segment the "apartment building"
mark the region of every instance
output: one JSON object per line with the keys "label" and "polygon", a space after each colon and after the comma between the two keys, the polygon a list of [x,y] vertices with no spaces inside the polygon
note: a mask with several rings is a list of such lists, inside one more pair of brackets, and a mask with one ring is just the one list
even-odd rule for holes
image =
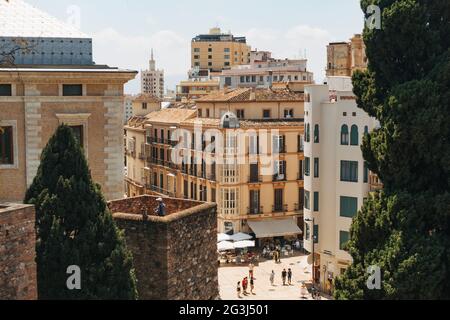
{"label": "apartment building", "polygon": [[336,77],[327,80],[328,84],[306,86],[305,91],[305,193],[304,209],[305,227],[304,241],[306,250],[314,252],[315,268],[314,276],[316,282],[325,292],[333,291],[334,279],[341,274],[352,262],[352,258],[344,248],[349,239],[349,232],[352,220],[365,201],[370,190],[370,174],[360,148],[364,135],[372,131],[377,125],[377,121],[369,116],[361,109],[357,107],[355,95],[353,94],[350,77]]}
{"label": "apartment building", "polygon": [[180,81],[179,85],[177,85],[176,97],[176,101],[193,100],[199,99],[215,91],[219,91],[220,87],[220,83],[219,80],[213,79],[192,79]]}
{"label": "apartment building", "polygon": [[132,116],[133,116],[133,102],[134,98],[133,95],[125,95],[124,98],[124,107],[123,105],[124,111],[124,123],[125,125]]}
{"label": "apartment building", "polygon": [[[219,208],[218,227],[219,232],[250,232],[262,243],[268,239],[294,238],[301,235],[303,223],[303,174],[304,158],[303,153],[304,109],[303,95],[286,90],[254,90],[246,88],[217,92],[196,101],[196,109],[167,109],[146,115],[146,164],[142,164],[146,191],[159,194],[201,201],[216,202]],[[132,136],[127,132],[128,140]]]}
{"label": "apartment building", "polygon": [[272,58],[271,53],[266,51],[260,52],[254,50],[251,54],[251,64],[234,66],[231,69],[222,71],[220,78],[220,85],[221,89],[226,88],[232,89],[241,87],[246,88],[269,88],[280,83],[285,83],[310,84],[314,83],[314,78],[312,72],[307,71],[307,59],[276,59]]}
{"label": "apartment building", "polygon": [[[0,13],[2,24],[0,31],[0,42],[5,44],[2,48],[8,58],[0,61],[0,201],[23,201],[27,189],[31,184],[38,170],[41,152],[59,125],[64,123],[71,126],[85,153],[94,180],[102,186],[102,191],[107,199],[121,198],[124,194],[123,185],[123,128],[124,84],[136,77],[137,72],[93,64],[92,56],[92,40],[87,36],[20,0],[0,1]],[[13,50],[19,46],[25,50]]]}
{"label": "apartment building", "polygon": [[248,64],[250,61],[250,57],[251,47],[248,45],[245,37],[236,37],[230,33],[223,33],[220,28],[212,28],[208,34],[199,35],[193,38],[191,44],[191,64],[192,68],[197,67],[202,70],[209,70],[212,72],[220,73],[223,69],[228,69],[235,65]]}
{"label": "apartment building", "polygon": [[365,51],[365,46],[362,35],[357,34],[351,38],[349,42],[338,42],[330,43],[327,47],[327,63],[326,72],[327,76],[351,76],[357,70],[363,70],[367,68],[367,63],[368,63]]}
{"label": "apartment building", "polygon": [[151,54],[151,58],[149,62],[149,69],[141,71],[141,93],[150,94],[159,98],[160,99],[164,98],[165,83],[164,76],[164,70],[156,69],[156,62],[154,58],[154,53],[152,48]]}

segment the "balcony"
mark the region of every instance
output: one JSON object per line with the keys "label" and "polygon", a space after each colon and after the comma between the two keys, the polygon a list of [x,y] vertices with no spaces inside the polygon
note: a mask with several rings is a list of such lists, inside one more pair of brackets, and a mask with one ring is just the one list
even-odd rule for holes
{"label": "balcony", "polygon": [[286,204],[284,205],[276,205],[272,206],[272,213],[281,213],[288,212],[288,205]]}
{"label": "balcony", "polygon": [[146,156],[145,158],[145,153],[139,153],[139,159],[141,160],[145,160]]}
{"label": "balcony", "polygon": [[300,204],[296,203],[295,206],[295,211],[298,212],[303,212],[304,210],[304,204],[302,203]]}
{"label": "balcony", "polygon": [[283,182],[287,181],[287,178],[285,174],[277,174],[279,175],[274,175],[273,178],[273,182]]}
{"label": "balcony", "polygon": [[304,181],[304,176],[303,172],[299,172],[301,173],[298,173],[297,180],[300,181]]}
{"label": "balcony", "polygon": [[248,183],[253,183],[258,184],[263,182],[263,176],[249,176],[248,179]]}
{"label": "balcony", "polygon": [[253,207],[254,206],[247,208],[247,214],[250,215],[259,215],[263,214],[264,211],[262,206],[255,206]]}

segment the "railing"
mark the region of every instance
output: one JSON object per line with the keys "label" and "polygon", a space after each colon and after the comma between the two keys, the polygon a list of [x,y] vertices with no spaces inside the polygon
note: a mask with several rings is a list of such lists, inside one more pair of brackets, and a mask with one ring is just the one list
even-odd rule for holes
{"label": "railing", "polygon": [[273,178],[273,182],[280,182],[287,181],[287,178],[285,174],[280,174],[282,175],[274,175]]}
{"label": "railing", "polygon": [[299,172],[301,173],[298,173],[297,180],[302,181],[304,180],[304,176],[303,172]]}
{"label": "railing", "polygon": [[208,180],[213,181],[217,181],[217,177],[216,174],[209,174],[207,177]]}
{"label": "railing", "polygon": [[248,179],[248,183],[262,183],[263,181],[263,177],[261,176],[249,176]]}
{"label": "railing", "polygon": [[258,207],[254,206],[256,207],[251,207],[247,208],[247,214],[250,215],[258,215],[263,214],[264,210],[263,212],[263,208],[262,206]]}
{"label": "railing", "polygon": [[303,211],[304,209],[304,204],[302,203],[300,204],[296,203],[295,206],[295,211],[298,212]]}
{"label": "railing", "polygon": [[139,159],[141,160],[145,160],[145,153],[139,153]]}
{"label": "railing", "polygon": [[274,205],[272,208],[272,212],[275,213],[287,212],[288,210],[288,206],[287,204],[285,205]]}

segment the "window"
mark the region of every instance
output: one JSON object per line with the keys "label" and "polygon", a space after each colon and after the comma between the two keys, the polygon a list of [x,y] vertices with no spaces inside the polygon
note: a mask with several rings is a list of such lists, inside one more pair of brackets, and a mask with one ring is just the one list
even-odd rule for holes
{"label": "window", "polygon": [[13,165],[14,163],[14,150],[13,131],[13,127],[11,126],[2,126],[4,127],[0,127],[0,165]]}
{"label": "window", "polygon": [[319,143],[320,139],[319,125],[315,125],[314,132],[314,143]]}
{"label": "window", "polygon": [[200,48],[194,48],[194,52],[197,53],[201,52],[200,51]]}
{"label": "window", "polygon": [[354,161],[341,161],[341,181],[344,182],[358,182],[358,162]]}
{"label": "window", "polygon": [[250,214],[261,214],[260,205],[260,191],[258,190],[251,190],[250,193]]}
{"label": "window", "polygon": [[206,109],[206,117],[209,118],[210,116],[210,109]]}
{"label": "window", "polygon": [[357,215],[358,207],[358,199],[353,197],[349,197],[341,196],[340,199],[340,215],[341,217],[352,218]]}
{"label": "window", "polygon": [[285,109],[284,112],[284,118],[294,118],[294,109]]}
{"label": "window", "polygon": [[78,142],[80,144],[81,148],[84,148],[84,141],[83,126],[81,125],[79,126],[70,126],[70,127],[72,130],[75,138]]}
{"label": "window", "polygon": [[250,164],[250,181],[251,183],[255,183],[259,182],[259,168],[258,163],[254,163]]}
{"label": "window", "polygon": [[202,109],[198,109],[198,117],[200,117],[201,119],[202,115]]}
{"label": "window", "polygon": [[212,59],[212,55],[208,55],[208,59]]}
{"label": "window", "polygon": [[319,178],[319,167],[320,169],[319,162],[319,158],[314,158],[314,178]]}
{"label": "window", "polygon": [[230,59],[230,55],[225,55],[224,58],[225,60],[229,60]]}
{"label": "window", "polygon": [[299,188],[298,195],[299,206],[298,210],[303,210],[304,208],[305,193],[303,188]]}
{"label": "window", "polygon": [[216,190],[217,189],[213,188],[211,190],[211,202],[215,203],[216,201]]}
{"label": "window", "polygon": [[285,153],[285,145],[286,147],[285,140],[285,136],[273,136],[273,153],[276,154]]}
{"label": "window", "polygon": [[349,130],[347,125],[343,125],[341,128],[341,145],[349,145]]}
{"label": "window", "polygon": [[346,250],[346,246],[350,239],[350,232],[340,231],[340,250]]}
{"label": "window", "polygon": [[230,62],[226,62],[225,61],[224,66],[230,66]]}
{"label": "window", "polygon": [[212,48],[208,48],[208,52],[212,52]]}
{"label": "window", "polygon": [[243,83],[245,83],[245,76],[241,76],[240,78],[240,82]]}
{"label": "window", "polygon": [[313,210],[316,212],[320,211],[319,210],[319,192],[314,192],[314,205]]}
{"label": "window", "polygon": [[231,52],[230,51],[230,48],[224,48],[224,52],[227,53]]}
{"label": "window", "polygon": [[305,157],[305,162],[304,175],[308,177],[310,176],[310,159],[309,157]]}
{"label": "window", "polygon": [[245,114],[244,109],[238,109],[237,112],[237,118],[239,119],[243,119],[245,118]]}
{"label": "window", "polygon": [[275,161],[275,174],[276,180],[284,180],[286,179],[286,175],[287,169],[286,171],[287,162],[285,161]]}
{"label": "window", "polygon": [[275,198],[274,206],[275,212],[282,212],[283,210],[283,193],[284,195],[283,189],[275,189],[274,194],[274,200]]}
{"label": "window", "polygon": [[231,86],[232,84],[232,78],[230,77],[225,77],[225,86]]}
{"label": "window", "polygon": [[298,147],[298,152],[303,152],[304,150],[304,137],[303,139],[302,135],[298,135],[297,139]]}
{"label": "window", "polygon": [[319,242],[319,225],[314,225],[313,234],[313,239],[315,244],[318,244]]}
{"label": "window", "polygon": [[303,164],[303,160],[299,160],[299,180],[302,180],[300,181],[304,180],[304,173]]}
{"label": "window", "polygon": [[268,119],[266,118],[271,118],[271,111],[268,109],[264,110],[263,111],[263,118]]}
{"label": "window", "polygon": [[10,84],[0,84],[0,96],[12,96],[12,85]]}
{"label": "window", "polygon": [[364,134],[367,135],[369,135],[369,127],[367,126],[365,126],[364,130]]}
{"label": "window", "polygon": [[358,126],[354,125],[351,128],[351,136],[350,141],[351,139],[351,145],[354,146],[358,146],[359,144],[359,139]]}
{"label": "window", "polygon": [[306,128],[305,137],[305,141],[309,143],[310,141],[310,124],[307,124]]}
{"label": "window", "polygon": [[77,84],[75,85],[63,85],[63,96],[82,96],[83,94],[82,86],[81,84]]}
{"label": "window", "polygon": [[368,183],[369,181],[369,172],[368,163],[366,162],[364,162],[364,183]]}
{"label": "window", "polygon": [[305,190],[304,193],[305,197],[304,201],[304,205],[305,209],[310,210],[311,206],[310,208],[310,192]]}
{"label": "window", "polygon": [[308,241],[310,240],[310,228],[309,224],[305,224],[305,240]]}
{"label": "window", "polygon": [[145,102],[142,103],[142,108],[143,110],[147,110],[147,103]]}

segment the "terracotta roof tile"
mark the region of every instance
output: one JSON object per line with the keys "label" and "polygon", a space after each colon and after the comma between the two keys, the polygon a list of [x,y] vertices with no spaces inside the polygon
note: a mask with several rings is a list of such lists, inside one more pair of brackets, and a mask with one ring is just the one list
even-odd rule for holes
{"label": "terracotta roof tile", "polygon": [[204,97],[197,100],[197,102],[252,102],[281,101],[304,101],[304,94],[294,92],[288,89],[277,90],[269,89],[262,89],[240,88],[231,90],[224,90],[210,94]]}
{"label": "terracotta roof tile", "polygon": [[147,122],[154,123],[164,123],[177,124],[188,119],[192,118],[196,116],[196,110],[168,108],[148,114],[146,117]]}

